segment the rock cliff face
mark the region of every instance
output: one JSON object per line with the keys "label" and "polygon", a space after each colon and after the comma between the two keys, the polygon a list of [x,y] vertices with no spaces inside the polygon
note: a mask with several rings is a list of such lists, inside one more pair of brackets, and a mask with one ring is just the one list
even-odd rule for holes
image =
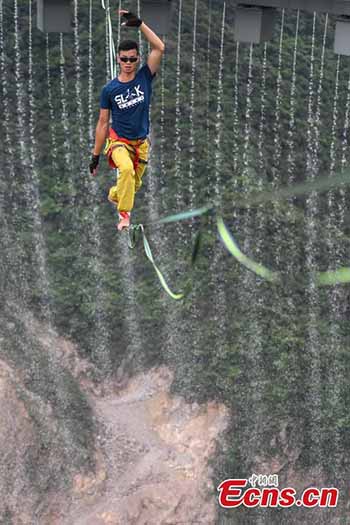
{"label": "rock cliff face", "polygon": [[1,497],[0,506],[1,524],[77,525],[206,524],[215,524],[217,508],[208,462],[215,450],[215,442],[226,427],[228,416],[226,408],[212,403],[202,406],[187,403],[179,397],[171,397],[170,392],[172,373],[164,367],[147,371],[129,380],[119,376],[119,381],[99,382],[93,366],[79,357],[73,345],[39,323],[31,316],[13,308],[1,312],[0,353],[0,455],[1,472],[0,485]]}

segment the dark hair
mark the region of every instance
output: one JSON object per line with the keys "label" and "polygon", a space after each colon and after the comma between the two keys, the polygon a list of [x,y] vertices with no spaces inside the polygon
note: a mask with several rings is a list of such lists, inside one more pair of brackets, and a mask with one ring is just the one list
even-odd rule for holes
{"label": "dark hair", "polygon": [[136,50],[138,55],[139,53],[139,48],[137,42],[130,40],[125,40],[121,42],[120,43],[118,47],[118,54],[122,51]]}

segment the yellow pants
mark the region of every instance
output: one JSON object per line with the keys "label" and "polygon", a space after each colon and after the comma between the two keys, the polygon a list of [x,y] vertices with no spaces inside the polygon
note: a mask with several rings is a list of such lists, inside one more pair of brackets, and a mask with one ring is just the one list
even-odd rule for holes
{"label": "yellow pants", "polygon": [[[139,163],[135,172],[133,161],[136,153],[131,145],[122,143],[114,140],[112,145],[113,149],[111,157],[118,170],[118,175],[116,184],[110,188],[108,200],[117,206],[118,211],[126,211],[130,212],[133,208],[134,204],[135,193],[139,190],[142,184],[142,178],[146,168],[149,150],[149,142],[147,138],[139,147]],[[136,139],[130,143],[137,143]]]}

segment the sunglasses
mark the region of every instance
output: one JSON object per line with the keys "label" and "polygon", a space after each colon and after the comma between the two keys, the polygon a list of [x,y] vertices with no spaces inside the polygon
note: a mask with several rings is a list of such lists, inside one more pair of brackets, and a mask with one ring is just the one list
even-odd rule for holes
{"label": "sunglasses", "polygon": [[127,63],[127,62],[134,63],[138,60],[138,57],[129,57],[121,56],[123,57],[119,57],[122,62]]}

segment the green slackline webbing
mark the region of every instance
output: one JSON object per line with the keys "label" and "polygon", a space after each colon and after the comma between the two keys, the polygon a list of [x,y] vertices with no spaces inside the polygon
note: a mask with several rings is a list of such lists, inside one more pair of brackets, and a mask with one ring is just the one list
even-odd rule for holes
{"label": "green slackline webbing", "polygon": [[[266,280],[271,282],[278,283],[282,283],[282,277],[277,272],[273,272],[265,267],[249,258],[241,252],[235,241],[225,225],[221,217],[217,217],[217,225],[220,236],[228,251],[244,266]],[[314,275],[313,280],[316,286],[333,286],[339,284],[350,283],[350,268],[345,267],[334,271],[318,272]],[[283,282],[286,282],[285,277]]]}
{"label": "green slackline webbing", "polygon": [[162,224],[184,220],[192,218],[206,214],[213,209],[212,206],[205,206],[207,207],[202,207],[197,209],[185,211],[186,212],[181,212],[176,214],[167,216],[157,221],[156,221],[158,224]]}
{"label": "green slackline webbing", "polygon": [[224,223],[223,218],[217,215],[217,226],[220,237],[230,254],[238,260],[238,262],[259,276],[271,282],[279,282],[279,275],[275,272],[271,271],[262,265],[254,261],[242,253],[234,239]]}
{"label": "green slackline webbing", "polygon": [[[312,192],[317,192],[321,193],[325,191],[338,189],[350,185],[350,169],[330,177],[323,177],[313,181],[297,184],[290,187],[286,187],[279,189],[268,190],[256,193],[252,193],[243,199],[241,194],[230,194],[236,208],[242,208],[255,206],[275,201],[283,200],[299,196],[306,195]],[[184,220],[213,212],[215,209],[215,205],[211,203],[199,208],[182,212],[164,217],[155,221],[146,223],[147,226],[159,224],[164,224]]]}
{"label": "green slackline webbing", "polygon": [[156,272],[160,282],[164,289],[167,293],[172,299],[177,300],[183,299],[184,295],[183,293],[176,293],[172,292],[167,284],[165,279],[161,272],[155,263],[149,243],[145,234],[143,225],[139,224],[136,229],[140,229],[142,233],[144,249],[147,257],[152,264]]}
{"label": "green slackline webbing", "polygon": [[[272,283],[279,284],[287,281],[277,272],[273,272],[261,264],[256,262],[247,256],[241,251],[229,230],[226,226],[221,216],[216,217],[218,233],[224,245],[230,254],[242,265],[260,277]],[[129,242],[129,247],[133,248],[136,243],[136,234],[137,230],[141,230],[143,238],[143,243],[146,256],[152,264],[156,272],[160,282],[164,289],[172,299],[179,300],[184,298],[185,293],[176,293],[172,292],[167,284],[165,279],[155,262],[153,256],[149,243],[145,234],[143,225],[139,224],[132,227],[135,233],[131,233],[132,242]],[[314,274],[313,281],[318,286],[333,286],[339,284],[350,283],[350,268],[341,268],[335,271],[319,272]],[[192,256],[192,266],[198,254],[201,237],[201,232],[199,231],[195,239]],[[176,215],[178,221],[194,216],[191,212],[184,212]],[[165,221],[170,222],[174,220],[175,215],[171,215],[171,221]]]}
{"label": "green slackline webbing", "polygon": [[346,267],[333,271],[329,271],[317,273],[315,279],[316,284],[320,286],[331,286],[339,284],[350,283],[350,267]]}

